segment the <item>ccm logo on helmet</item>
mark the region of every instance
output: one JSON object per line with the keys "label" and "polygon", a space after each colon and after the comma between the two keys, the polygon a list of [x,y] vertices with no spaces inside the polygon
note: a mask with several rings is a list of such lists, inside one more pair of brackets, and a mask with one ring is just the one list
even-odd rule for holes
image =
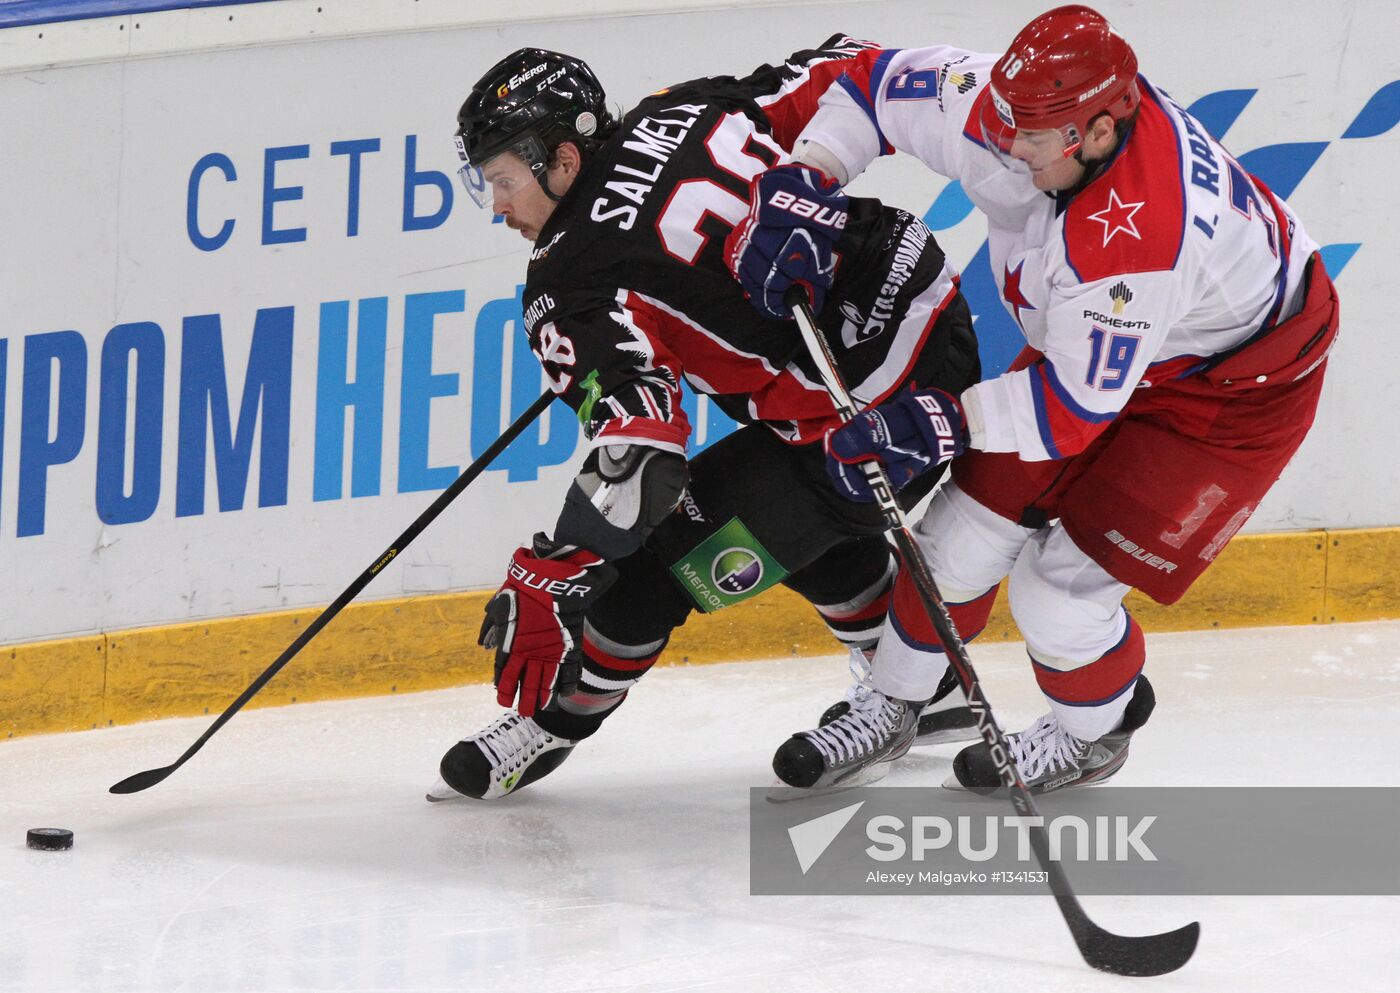
{"label": "ccm logo on helmet", "polygon": [[768,201],[770,205],[836,230],[843,230],[847,222],[847,212],[820,205],[812,201],[794,195],[786,191],[777,191]]}
{"label": "ccm logo on helmet", "polygon": [[591,592],[592,586],[551,579],[537,575],[512,561],[509,570],[511,577],[529,588],[543,591],[557,597],[586,596]]}

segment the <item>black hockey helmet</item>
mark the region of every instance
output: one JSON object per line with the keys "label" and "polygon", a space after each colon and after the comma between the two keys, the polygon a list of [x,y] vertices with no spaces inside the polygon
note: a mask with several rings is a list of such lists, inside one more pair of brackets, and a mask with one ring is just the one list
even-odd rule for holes
{"label": "black hockey helmet", "polygon": [[522,48],[503,59],[484,74],[467,97],[458,114],[457,148],[464,165],[459,174],[468,192],[479,206],[489,206],[490,191],[480,169],[503,152],[513,152],[525,163],[551,199],[558,199],[548,187],[546,175],[549,156],[562,141],[574,141],[586,154],[617,127],[617,122],[607,108],[605,91],[590,68],[580,59],[538,48]]}

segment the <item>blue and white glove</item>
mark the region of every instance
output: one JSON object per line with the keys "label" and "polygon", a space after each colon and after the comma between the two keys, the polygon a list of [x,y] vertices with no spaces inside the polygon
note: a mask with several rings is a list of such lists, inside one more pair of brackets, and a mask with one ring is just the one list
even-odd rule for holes
{"label": "blue and white glove", "polygon": [[857,502],[874,502],[875,497],[859,464],[876,458],[883,464],[895,491],[899,491],[913,479],[961,454],[967,447],[968,435],[965,416],[957,399],[942,390],[930,389],[921,391],[907,390],[877,407],[865,411],[840,427],[829,432],[825,439],[827,469],[838,491],[848,499]]}
{"label": "blue and white glove", "polygon": [[790,163],[758,174],[750,184],[750,212],[727,237],[724,248],[726,264],[755,307],[772,318],[790,318],[793,312],[784,302],[784,295],[793,284],[806,286],[815,312],[819,313],[835,274],[834,248],[847,222],[847,200],[836,181],[815,168]]}

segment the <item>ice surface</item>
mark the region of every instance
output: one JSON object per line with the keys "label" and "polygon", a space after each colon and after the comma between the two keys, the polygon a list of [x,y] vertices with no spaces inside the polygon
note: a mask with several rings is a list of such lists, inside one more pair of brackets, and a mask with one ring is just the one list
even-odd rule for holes
{"label": "ice surface", "polygon": [[[1145,934],[1200,919],[1204,933],[1197,956],[1181,973],[1150,981],[1097,975],[1082,964],[1049,897],[749,897],[747,788],[771,783],[768,760],[788,733],[810,725],[847,682],[843,658],[658,669],[616,716],[556,773],[511,799],[493,804],[423,802],[442,751],[498,712],[487,687],[243,713],[170,780],[140,795],[112,796],[105,788],[130,773],[170,763],[206,728],[210,717],[0,743],[0,991],[593,991],[1028,991],[1170,990],[1393,991],[1400,957],[1400,898],[1084,898],[1089,914],[1114,931]],[[1400,777],[1400,622],[1149,636],[1149,664],[1160,705],[1118,780],[1119,784],[1396,785]],[[1003,723],[1015,730],[1042,711],[1020,645],[974,645],[974,657]],[[954,745],[914,754],[885,781],[894,785],[939,784],[948,773]],[[24,848],[25,829],[55,824],[75,830],[75,850],[52,854]]]}

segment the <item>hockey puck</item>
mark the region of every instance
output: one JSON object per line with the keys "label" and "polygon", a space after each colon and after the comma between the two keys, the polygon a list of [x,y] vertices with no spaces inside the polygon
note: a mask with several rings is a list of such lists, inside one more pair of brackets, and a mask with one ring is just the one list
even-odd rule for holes
{"label": "hockey puck", "polygon": [[74,836],[72,831],[60,828],[37,828],[28,830],[26,844],[31,849],[50,851],[63,851],[71,849],[74,843]]}

